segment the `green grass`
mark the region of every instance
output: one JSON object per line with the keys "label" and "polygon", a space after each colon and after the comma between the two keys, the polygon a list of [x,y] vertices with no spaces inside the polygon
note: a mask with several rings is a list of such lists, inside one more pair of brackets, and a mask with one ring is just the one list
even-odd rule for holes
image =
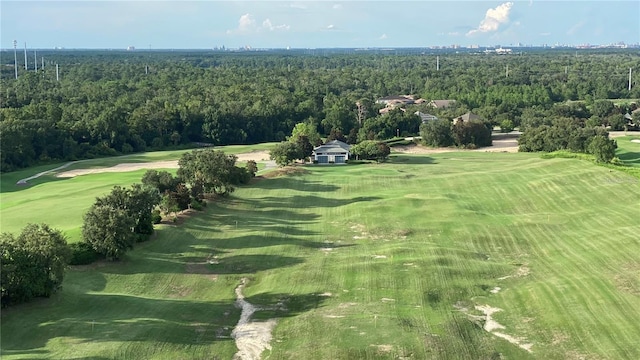
{"label": "green grass", "polygon": [[[15,184],[19,180],[57,167],[65,163],[60,163],[2,174],[0,188],[0,232],[18,233],[28,222],[44,222],[52,225],[66,233],[70,242],[80,241],[82,216],[95,200],[96,196],[101,196],[107,193],[115,186],[128,186],[134,183],[139,183],[145,170],[119,173],[106,173],[87,175],[71,178],[56,178],[54,174],[42,176],[29,182],[28,186]],[[149,162],[179,159],[183,153],[192,150],[175,150],[135,154],[119,157],[84,160],[62,170],[109,167],[124,162]],[[231,154],[236,154],[269,149],[274,143],[252,145],[234,145],[216,148]],[[259,169],[263,169],[264,165],[259,163]],[[171,173],[175,173],[175,169],[170,169]],[[243,166],[244,162],[237,165]]]}
{"label": "green grass", "polygon": [[617,157],[624,162],[625,165],[636,167],[640,167],[640,143],[630,141],[633,140],[640,141],[640,133],[637,135],[633,135],[629,136],[619,137],[615,139],[617,143],[618,147],[616,154]]}
{"label": "green grass", "polygon": [[[404,357],[415,359],[566,358],[640,359],[640,249],[638,213],[640,202],[640,185],[637,178],[577,159],[540,159],[537,154],[454,152],[427,156],[393,155],[390,163],[308,168],[307,174],[258,181],[237,191],[229,200],[209,205],[208,210],[177,227],[162,227],[154,239],[135,248],[123,262],[69,270],[62,292],[50,298],[2,311],[2,359],[75,358],[118,359],[231,358],[237,349],[228,337],[240,314],[233,305],[234,289],[243,277],[250,279],[244,293],[251,303],[268,307],[282,302],[287,309],[258,311],[256,319],[277,318],[272,349],[264,354],[270,359],[393,359]],[[486,304],[503,309],[493,318],[507,328],[500,331],[533,344],[531,354],[487,332],[457,308],[466,307],[472,315],[480,315],[472,306]],[[107,174],[79,177],[80,184],[108,182]],[[50,203],[67,195],[52,189]],[[60,182],[42,183],[42,194]],[[214,257],[220,264],[205,263]]]}

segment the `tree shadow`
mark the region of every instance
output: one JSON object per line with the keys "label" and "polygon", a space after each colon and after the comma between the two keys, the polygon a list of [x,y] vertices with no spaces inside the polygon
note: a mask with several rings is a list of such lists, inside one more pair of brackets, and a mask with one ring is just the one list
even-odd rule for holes
{"label": "tree shadow", "polygon": [[330,248],[338,248],[355,246],[352,244],[329,244],[322,242],[313,241],[300,238],[286,236],[278,237],[269,237],[253,235],[247,235],[233,238],[216,240],[214,245],[216,249],[240,249],[257,248],[282,245],[290,245],[313,249]]}
{"label": "tree shadow", "polygon": [[285,189],[310,192],[332,192],[340,189],[340,187],[332,184],[327,184],[323,182],[291,177],[281,177],[276,181],[260,181],[252,184],[251,188],[266,189]]}
{"label": "tree shadow", "polygon": [[45,347],[50,339],[61,337],[73,338],[76,343],[124,342],[142,341],[155,343],[194,344],[224,340],[229,341],[230,333],[240,314],[239,310],[233,305],[234,299],[223,301],[190,301],[167,299],[156,299],[129,295],[74,293],[73,298],[67,294],[61,299],[53,299],[49,307],[38,309],[38,314],[21,317],[19,311],[3,317],[3,330],[2,334],[3,354],[13,354]]}
{"label": "tree shadow", "polygon": [[632,165],[640,164],[640,152],[625,152],[617,154],[618,158],[624,162],[625,164]]}
{"label": "tree shadow", "polygon": [[[49,352],[43,349],[51,339],[66,338],[76,344],[99,343],[137,342],[161,344],[165,343],[189,346],[221,341],[234,342],[230,335],[240,316],[241,310],[234,305],[235,299],[231,298],[219,301],[202,301],[175,299],[162,299],[119,294],[68,292],[49,301],[48,305],[30,309],[28,316],[22,316],[22,311],[11,311],[3,314],[2,355],[20,355],[47,356]],[[263,293],[246,298],[249,302],[263,309],[274,310],[254,317],[258,319],[266,314],[271,318],[281,318],[294,316],[321,306],[326,297],[315,294],[296,294]],[[101,357],[81,357],[85,359],[104,359]]]}
{"label": "tree shadow", "polygon": [[266,197],[260,198],[260,207],[285,208],[304,208],[308,209],[313,208],[329,207],[333,208],[347,205],[358,202],[373,201],[381,199],[380,197],[370,196],[362,197],[357,197],[348,199],[326,198],[313,195],[294,195],[283,199],[279,197]]}
{"label": "tree shadow", "polygon": [[408,164],[415,165],[434,164],[436,163],[434,159],[430,157],[424,155],[414,154],[416,155],[404,154],[402,155],[390,155],[390,162],[394,164]]}

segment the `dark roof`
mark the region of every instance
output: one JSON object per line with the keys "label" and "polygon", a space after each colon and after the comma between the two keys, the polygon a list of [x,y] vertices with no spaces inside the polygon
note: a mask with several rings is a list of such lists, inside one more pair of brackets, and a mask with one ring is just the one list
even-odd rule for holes
{"label": "dark roof", "polygon": [[331,149],[341,149],[345,151],[349,151],[351,146],[348,144],[338,140],[334,140],[328,142],[323,145],[314,148],[314,152],[318,151],[316,150],[321,150],[325,151]]}
{"label": "dark roof", "polygon": [[467,113],[462,115],[455,118],[453,119],[456,120],[466,122],[474,120],[479,120],[482,118],[478,115],[474,114],[470,112]]}

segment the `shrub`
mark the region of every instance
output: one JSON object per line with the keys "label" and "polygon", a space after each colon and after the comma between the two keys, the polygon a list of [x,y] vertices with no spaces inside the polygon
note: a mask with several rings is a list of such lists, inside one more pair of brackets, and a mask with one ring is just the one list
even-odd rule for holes
{"label": "shrub", "polygon": [[504,120],[500,122],[500,126],[501,132],[506,133],[510,132],[514,130],[514,124],[511,120],[507,119]]}
{"label": "shrub", "polygon": [[68,244],[71,252],[71,257],[69,263],[71,265],[85,265],[90,264],[96,261],[102,257],[101,254],[97,253],[88,243],[81,242],[77,243]]}
{"label": "shrub", "polygon": [[201,211],[204,210],[203,204],[200,202],[194,199],[193,199],[191,203],[191,208],[197,211]]}
{"label": "shrub", "polygon": [[161,213],[160,210],[155,209],[154,211],[153,209],[151,216],[153,224],[157,224],[161,223],[162,219]]}

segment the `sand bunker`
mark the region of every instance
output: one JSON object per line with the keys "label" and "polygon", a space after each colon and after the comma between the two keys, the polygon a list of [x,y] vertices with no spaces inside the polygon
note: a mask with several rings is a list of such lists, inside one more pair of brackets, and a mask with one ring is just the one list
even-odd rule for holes
{"label": "sand bunker", "polygon": [[518,146],[517,139],[511,138],[505,139],[493,139],[493,145],[488,147],[483,147],[471,150],[461,149],[453,147],[441,148],[430,148],[422,145],[400,146],[394,146],[392,150],[399,153],[416,154],[430,154],[465,151],[486,152],[506,152],[513,153],[518,152]]}
{"label": "sand bunker", "polygon": [[[111,167],[90,169],[79,169],[67,171],[57,174],[56,177],[67,178],[83,175],[110,172],[124,172],[135,171],[145,169],[174,169],[179,168],[177,160],[170,160],[168,161],[147,162],[139,163],[122,163]],[[269,151],[256,151],[248,153],[237,154],[238,161],[243,162],[251,160],[256,161],[264,161],[269,160]]]}
{"label": "sand bunker", "polygon": [[636,143],[640,143],[640,139],[635,139],[631,140],[631,142]]}

